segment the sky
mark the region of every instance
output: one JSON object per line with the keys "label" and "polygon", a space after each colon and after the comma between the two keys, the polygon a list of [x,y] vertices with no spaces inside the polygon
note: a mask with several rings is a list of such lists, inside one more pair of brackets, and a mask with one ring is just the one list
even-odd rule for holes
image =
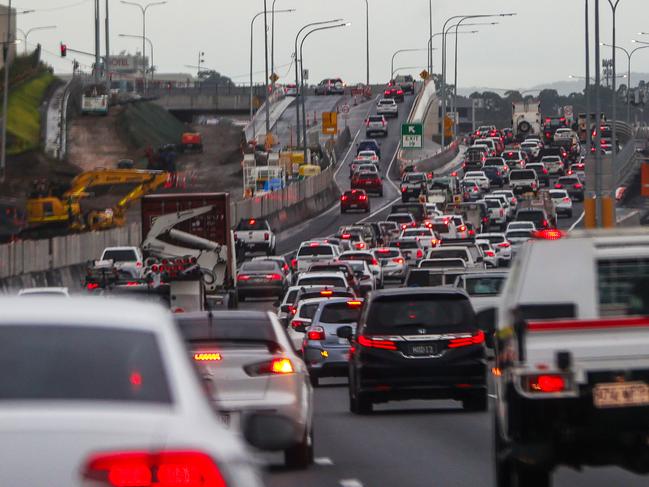
{"label": "sky", "polygon": [[[460,36],[458,63],[459,87],[523,88],[568,79],[569,75],[584,75],[584,0],[432,0],[434,32],[441,30],[444,21],[451,16],[516,12],[516,17],[493,19],[499,25],[467,27],[467,31],[478,28],[479,33]],[[151,7],[147,14],[147,35],[154,44],[154,58],[158,73],[194,72],[200,50],[204,52],[205,66],[232,78],[237,83],[248,83],[250,56],[250,21],[255,14],[263,10],[263,0],[168,0],[165,5]],[[365,81],[365,0],[275,0],[276,10],[295,8],[295,12],[276,14],[275,59],[280,82],[290,82],[292,54],[296,32],[310,22],[340,18],[351,23],[350,27],[315,33],[304,43],[304,67],[309,69],[312,84],[326,77],[340,77],[349,84]],[[32,31],[26,46],[31,49],[38,41],[43,47],[45,61],[53,66],[57,73],[70,73],[75,55],[82,65],[90,66],[93,58],[69,53],[66,59],[59,58],[59,42],[82,51],[94,50],[94,0],[13,0],[17,10],[32,9],[36,12],[18,15],[18,27],[24,29],[55,24],[57,29]],[[429,31],[429,0],[368,0],[370,15],[370,82],[379,83],[389,80],[391,56],[398,49],[425,49]],[[110,8],[112,53],[141,50],[141,40],[118,38],[119,33],[142,35],[142,15],[139,9],[116,0],[108,0]],[[620,0],[617,12],[618,45],[628,48],[636,47],[629,42],[642,30],[649,31],[649,0]],[[264,51],[263,20],[263,15],[255,22],[253,60],[256,83],[264,79]],[[398,54],[394,67],[410,67],[413,74],[419,73],[427,64],[426,51]],[[611,42],[611,9],[607,0],[601,0],[601,42]],[[634,56],[634,71],[649,72],[649,53],[649,49]],[[438,36],[434,43],[434,70],[439,73],[442,44]],[[618,69],[626,73],[626,56],[618,57]],[[100,0],[102,5],[102,49],[103,53],[103,10],[106,0]],[[610,57],[610,49],[604,48],[603,55]],[[269,10],[274,0],[268,0]]]}

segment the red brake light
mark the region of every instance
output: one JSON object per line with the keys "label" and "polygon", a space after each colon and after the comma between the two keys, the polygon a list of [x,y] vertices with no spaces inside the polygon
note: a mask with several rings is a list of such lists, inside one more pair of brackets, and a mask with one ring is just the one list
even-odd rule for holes
{"label": "red brake light", "polygon": [[348,198],[348,196],[346,195],[342,195],[341,197],[341,201],[346,201]]}
{"label": "red brake light", "polygon": [[421,249],[418,249],[416,254],[418,259],[423,257],[423,253]]}
{"label": "red brake light", "polygon": [[543,174],[548,174],[548,170],[544,168],[543,170]]}
{"label": "red brake light", "polygon": [[387,350],[396,351],[397,347],[395,342],[391,340],[385,339],[383,337],[373,336],[375,337],[369,336],[360,335],[358,338],[358,344],[363,347],[367,348],[371,348]]}
{"label": "red brake light", "polygon": [[561,239],[564,235],[563,231],[556,229],[548,229],[539,231],[533,233],[533,236],[538,239],[549,240],[557,240]]}
{"label": "red brake light", "polygon": [[563,185],[559,183],[556,183],[555,186],[556,189],[562,189],[563,187]]}
{"label": "red brake light", "polygon": [[404,264],[404,259],[402,258],[395,258],[394,257],[393,262],[399,264]]}
{"label": "red brake light", "polygon": [[467,227],[464,225],[462,225],[457,228],[458,231],[463,232],[467,230]]}
{"label": "red brake light", "polygon": [[282,375],[290,374],[294,373],[294,368],[290,360],[286,358],[276,358],[271,361],[244,367],[244,369],[248,375],[252,376],[269,375],[277,374]]}
{"label": "red brake light", "polygon": [[84,479],[103,485],[114,487],[209,487],[226,487],[227,485],[217,466],[209,456],[201,452],[193,451],[170,451],[156,452],[139,451],[135,452],[115,452],[98,454],[90,458],[87,462],[83,474]]}
{"label": "red brake light", "polygon": [[355,245],[355,246],[357,250],[361,250],[365,248],[366,246],[367,245],[363,242],[357,242]]}
{"label": "red brake light", "polygon": [[508,242],[503,242],[499,244],[498,243],[498,247],[503,248],[508,248],[512,245]]}
{"label": "red brake light", "polygon": [[379,264],[379,263],[374,257],[370,263],[370,265],[378,266]]}
{"label": "red brake light", "polygon": [[87,285],[87,289],[89,290],[93,290],[99,288],[99,284],[97,283],[88,283]]}
{"label": "red brake light", "polygon": [[473,345],[477,345],[481,344],[485,342],[485,337],[484,332],[481,330],[471,335],[466,337],[453,339],[448,342],[448,348],[454,349]]}
{"label": "red brake light", "polygon": [[390,251],[390,249],[377,249],[377,252],[380,253],[389,253]]}
{"label": "red brake light", "polygon": [[309,330],[307,334],[307,338],[308,340],[319,341],[325,340],[325,337],[326,338],[324,329],[321,327],[315,327],[310,330]]}
{"label": "red brake light", "polygon": [[552,393],[563,392],[566,388],[566,382],[563,376],[557,375],[540,375],[531,377],[530,377],[528,382],[529,390],[533,392]]}
{"label": "red brake light", "polygon": [[491,250],[488,250],[485,252],[486,256],[491,257],[495,257],[495,252]]}
{"label": "red brake light", "polygon": [[367,196],[362,194],[358,197],[359,201],[363,201],[367,200]]}
{"label": "red brake light", "polygon": [[238,281],[246,281],[250,280],[250,276],[248,275],[239,275],[237,278]]}
{"label": "red brake light", "polygon": [[291,262],[291,267],[295,269],[296,268],[298,263],[297,259],[292,259]]}
{"label": "red brake light", "polygon": [[249,225],[255,225],[256,221],[255,219],[250,219],[249,221]]}
{"label": "red brake light", "polygon": [[353,301],[348,301],[347,304],[348,306],[353,308],[362,306],[363,302],[358,300],[351,300]]}
{"label": "red brake light", "polygon": [[571,202],[571,199],[568,197],[564,197],[563,200],[566,204],[567,203]]}
{"label": "red brake light", "polygon": [[279,274],[270,274],[265,276],[267,280],[275,281],[279,281],[282,280],[282,276]]}
{"label": "red brake light", "polygon": [[329,297],[329,296],[333,296],[333,291],[329,290],[324,290],[320,292],[321,297],[322,296]]}
{"label": "red brake light", "polygon": [[398,89],[397,94],[401,95],[404,94],[403,90],[399,90]]}
{"label": "red brake light", "polygon": [[319,243],[315,242],[313,242],[308,245],[311,247],[315,247],[319,246]]}
{"label": "red brake light", "polygon": [[577,183],[573,185],[574,189],[583,189],[583,185],[581,183]]}
{"label": "red brake light", "polygon": [[264,236],[264,240],[267,241],[268,241],[270,236],[269,233],[265,233]]}

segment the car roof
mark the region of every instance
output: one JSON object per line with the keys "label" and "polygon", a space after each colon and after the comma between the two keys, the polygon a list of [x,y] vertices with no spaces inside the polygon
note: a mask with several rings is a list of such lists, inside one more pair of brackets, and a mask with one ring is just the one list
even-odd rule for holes
{"label": "car roof", "polygon": [[369,299],[374,300],[378,298],[389,296],[404,296],[406,297],[415,295],[428,295],[432,294],[441,295],[460,295],[469,299],[468,295],[465,291],[458,288],[442,287],[427,287],[425,288],[391,288],[372,292]]}
{"label": "car roof", "polygon": [[339,277],[343,279],[345,279],[345,275],[341,272],[303,272],[305,273],[300,273],[298,280],[307,277]]}

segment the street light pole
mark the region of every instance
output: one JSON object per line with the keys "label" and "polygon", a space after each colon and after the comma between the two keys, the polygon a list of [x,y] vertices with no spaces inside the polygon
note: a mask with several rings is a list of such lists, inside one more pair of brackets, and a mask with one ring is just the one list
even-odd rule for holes
{"label": "street light pole", "polygon": [[41,26],[32,28],[25,31],[19,28],[15,30],[23,35],[23,38],[25,47],[24,49],[25,55],[27,52],[27,45],[28,37],[32,32],[42,30],[46,30],[53,29],[57,27],[56,25],[51,25],[47,26]]}
{"label": "street light pole", "polygon": [[612,75],[612,114],[613,118],[612,131],[612,144],[613,148],[612,155],[612,163],[613,171],[615,171],[618,148],[617,131],[617,100],[616,69],[616,58],[617,54],[616,43],[616,12],[620,0],[607,0],[612,10],[612,66],[613,70]]}
{"label": "street light pole", "polygon": [[370,85],[370,61],[369,38],[369,5],[368,0],[365,0],[366,6],[366,86],[369,87]]}
{"label": "street light pole", "polygon": [[399,53],[410,52],[420,52],[428,49],[418,49],[414,48],[416,49],[402,49],[395,51],[391,59],[391,71],[390,80],[392,81],[394,78],[394,64],[395,58]]}
{"label": "street light pole", "polygon": [[109,18],[109,0],[106,0],[105,3],[105,60],[105,70],[107,71],[109,66],[110,56],[110,35],[109,31],[110,27]]}
{"label": "street light pole", "polygon": [[264,0],[264,38],[265,60],[265,88],[266,92],[265,113],[265,118],[266,140],[270,132],[270,107],[269,107],[272,94],[269,91],[269,70],[268,47],[268,35],[267,0]]}
{"label": "street light pole", "polygon": [[635,50],[630,51],[620,46],[614,46],[610,44],[601,44],[604,46],[609,47],[620,50],[626,54],[628,62],[627,77],[627,82],[628,86],[627,90],[628,94],[627,99],[627,109],[626,122],[630,124],[630,102],[631,80],[631,68],[632,58],[635,53],[640,50],[649,48],[649,43],[645,43],[637,40],[632,40],[633,43],[648,44],[637,48],[633,49]]}
{"label": "street light pole", "polygon": [[601,145],[601,108],[600,89],[601,81],[600,58],[600,17],[599,0],[595,0],[595,97],[595,111],[596,135],[595,144],[596,178],[595,185],[596,207],[596,216],[597,226],[602,227],[602,222],[603,211],[602,204],[602,168]]}
{"label": "street light pole", "polygon": [[[338,28],[346,27],[352,24],[349,23],[343,23],[334,25],[315,28],[306,33],[302,39],[300,45],[300,70],[303,75],[304,70],[303,65],[303,47],[304,43],[309,36],[317,32],[327,30]],[[302,124],[303,134],[304,158],[305,164],[307,161],[307,153],[308,147],[307,138],[306,119],[305,108],[304,103],[302,107],[303,111]],[[303,92],[304,88],[304,77],[302,74],[301,79],[301,86],[300,91]]]}
{"label": "street light pole", "polygon": [[299,38],[303,31],[311,27],[315,26],[328,24],[336,22],[340,22],[344,19],[339,18],[325,21],[315,22],[307,24],[300,29],[296,35],[294,49],[295,71],[295,78],[296,90],[298,90],[296,109],[296,147],[300,146],[301,135],[300,112],[300,104],[305,103],[304,98],[304,94],[300,85],[300,60],[298,54],[298,44]]}
{"label": "street light pole", "polygon": [[253,130],[253,138],[256,138],[256,125],[254,122],[254,114],[253,99],[254,95],[253,78],[253,47],[254,23],[256,19],[265,13],[264,11],[258,13],[253,17],[251,21],[250,34],[250,101],[250,120],[252,124]]}
{"label": "street light pole", "polygon": [[[277,0],[273,0],[271,11],[272,11],[271,18],[271,73],[275,75],[274,44],[275,46],[275,4]],[[272,81],[273,88],[275,84],[275,81]]]}
{"label": "street light pole", "polygon": [[590,155],[592,141],[590,115],[591,110],[590,99],[590,33],[589,0],[585,0],[585,52],[586,56],[585,63],[585,86],[586,118],[586,133],[587,131],[586,144],[587,154]]}
{"label": "street light pole", "polygon": [[[452,107],[454,114],[457,110],[457,98],[458,76],[458,30],[462,23],[466,20],[474,18],[495,17],[508,17],[515,16],[517,13],[504,13],[506,14],[489,15],[467,16],[461,19],[455,26],[455,48],[454,71],[454,88],[453,103]],[[457,137],[457,123],[453,124],[454,132],[454,136]],[[495,25],[498,23],[494,23],[491,25]]]}
{"label": "street light pole", "polygon": [[166,0],[154,2],[149,3],[145,5],[136,2],[121,0],[121,3],[124,4],[138,7],[142,13],[142,64],[143,86],[143,90],[145,97],[147,93],[146,72],[145,47],[146,31],[146,15],[147,11],[150,7],[167,4]]}
{"label": "street light pole", "polygon": [[[433,39],[444,34],[443,32],[437,32],[432,35],[429,39],[428,43],[428,47],[431,53],[431,57],[430,72],[432,74],[434,67],[434,58],[432,54],[435,49],[432,48],[433,43]],[[457,34],[475,34],[479,32],[478,30],[473,30],[471,31],[461,31]],[[486,25],[492,25],[490,24],[471,23],[473,24],[464,24],[465,27],[471,26]],[[455,26],[451,26],[452,29]]]}
{"label": "street light pole", "polygon": [[433,15],[432,0],[429,0],[429,39],[428,50],[428,72],[432,75],[433,54],[432,49],[433,26]]}

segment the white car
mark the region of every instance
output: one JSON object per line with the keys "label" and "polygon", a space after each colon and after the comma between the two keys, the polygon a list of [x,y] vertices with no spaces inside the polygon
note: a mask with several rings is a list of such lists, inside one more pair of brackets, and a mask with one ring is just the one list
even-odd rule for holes
{"label": "white car", "polygon": [[540,147],[540,143],[534,140],[527,140],[521,144],[521,149],[527,153],[533,160],[537,159],[540,153],[541,148]]}
{"label": "white car", "polygon": [[509,204],[513,211],[514,215],[518,207],[518,199],[515,194],[513,190],[509,190],[503,189],[505,190],[496,190],[491,193],[493,195],[503,195],[507,197]]}
{"label": "white car", "polygon": [[431,226],[432,229],[440,239],[445,240],[451,240],[460,238],[458,234],[458,230],[453,218],[450,216],[441,216],[433,219]]}
{"label": "white car", "polygon": [[[60,300],[21,297],[0,300],[0,354],[8,367],[1,368],[2,398],[0,406],[0,454],[2,458],[0,485],[18,487],[57,485],[70,487],[132,485],[179,485],[178,478],[186,485],[204,485],[204,479],[211,479],[212,485],[228,485],[262,487],[263,483],[253,457],[240,439],[221,424],[210,404],[197,374],[187,357],[187,350],[170,314],[161,307],[128,301],[87,298]],[[282,426],[283,433],[273,436],[263,415],[255,413],[250,418],[249,439],[258,445],[269,440],[268,446],[291,431]]]}
{"label": "white car", "polygon": [[351,261],[362,260],[366,262],[372,273],[376,279],[378,289],[383,289],[383,280],[382,267],[371,251],[348,251],[342,253],[337,260],[344,261]]}
{"label": "white car", "polygon": [[512,231],[526,230],[531,232],[536,231],[536,228],[534,222],[520,221],[516,221],[514,222],[510,222],[507,227],[507,232]]}
{"label": "white car", "polygon": [[408,272],[408,264],[400,249],[396,247],[389,247],[387,248],[379,248],[372,251],[373,254],[382,266],[382,272],[384,280],[391,279],[396,279],[402,282],[405,280]]}
{"label": "white car", "polygon": [[234,238],[242,243],[246,252],[264,252],[267,256],[274,255],[276,251],[276,236],[269,223],[265,218],[251,218],[247,219],[242,219],[237,225],[234,231]]}
{"label": "white car", "polygon": [[299,274],[295,285],[299,287],[304,286],[331,286],[331,287],[347,289],[349,287],[347,279],[342,272],[305,272]]}
{"label": "white car", "polygon": [[479,186],[481,190],[489,192],[490,186],[490,180],[486,175],[484,171],[469,171],[464,175],[463,182],[473,182]]}
{"label": "white car", "polygon": [[304,242],[301,245],[292,263],[293,270],[299,272],[306,272],[313,263],[325,263],[336,259],[340,253],[340,248],[336,245],[328,244],[317,242]]}
{"label": "white car", "polygon": [[440,240],[437,237],[434,232],[431,228],[423,227],[414,228],[404,229],[401,234],[399,238],[418,237],[423,246],[425,253],[431,248],[438,246],[440,244]]}
{"label": "white car", "polygon": [[67,287],[39,287],[37,288],[26,288],[22,289],[18,292],[18,296],[37,297],[35,296],[52,297],[70,297],[69,290]]}
{"label": "white car", "polygon": [[497,226],[502,229],[506,228],[507,222],[507,212],[502,203],[499,199],[493,198],[483,200],[487,206],[489,213],[489,226]]}
{"label": "white car", "polygon": [[490,199],[495,199],[501,202],[502,205],[506,212],[507,219],[513,219],[516,214],[516,208],[510,205],[510,201],[506,195],[500,194],[489,194],[484,197],[485,200]]}
{"label": "white car", "polygon": [[138,279],[142,277],[144,270],[144,260],[142,252],[139,247],[131,246],[124,246],[120,247],[108,247],[103,250],[100,261],[112,261],[115,268],[118,272],[126,274],[134,279]]}
{"label": "white car", "polygon": [[483,254],[483,259],[485,263],[487,268],[494,268],[498,267],[498,261],[495,250],[492,245],[488,240],[476,239],[474,244],[481,250]]}
{"label": "white car", "polygon": [[446,246],[434,248],[429,251],[426,257],[427,260],[446,259],[462,259],[466,264],[469,269],[485,269],[484,257],[481,251],[478,247],[473,245],[474,246]]}
{"label": "white car", "polygon": [[569,218],[573,216],[573,203],[571,198],[567,191],[562,189],[550,189],[549,192],[550,197],[554,203],[556,209],[557,215],[563,215]]}
{"label": "white car", "polygon": [[378,101],[376,111],[377,115],[383,115],[386,117],[398,117],[398,105],[394,99],[382,99]]}
{"label": "white car", "polygon": [[360,165],[366,164],[370,164],[376,166],[380,163],[379,158],[374,151],[361,151],[350,163],[349,167],[350,171],[350,178],[358,169]]}
{"label": "white car", "polygon": [[540,162],[544,164],[550,175],[559,175],[563,176],[565,173],[565,167],[563,162],[560,156],[545,156],[541,158]]}
{"label": "white car", "polygon": [[494,248],[498,262],[498,266],[510,264],[512,259],[512,245],[506,238],[505,233],[484,233],[476,235],[476,240],[486,240],[490,242]]}
{"label": "white car", "polygon": [[425,255],[421,241],[418,237],[410,237],[406,238],[398,239],[391,244],[399,249],[404,257],[408,265],[415,266]]}
{"label": "white car", "polygon": [[313,462],[313,395],[306,366],[296,353],[286,334],[285,329],[273,313],[244,311],[212,311],[181,314],[175,316],[179,329],[186,339],[189,356],[194,362],[204,380],[212,381],[211,396],[212,404],[223,424],[232,431],[242,431],[241,419],[250,413],[263,412],[289,424],[293,434],[291,445],[284,450],[286,466],[305,468]]}
{"label": "white car", "polygon": [[296,84],[289,84],[287,85],[286,85],[284,90],[285,92],[285,96],[295,97],[298,96],[298,89]]}

